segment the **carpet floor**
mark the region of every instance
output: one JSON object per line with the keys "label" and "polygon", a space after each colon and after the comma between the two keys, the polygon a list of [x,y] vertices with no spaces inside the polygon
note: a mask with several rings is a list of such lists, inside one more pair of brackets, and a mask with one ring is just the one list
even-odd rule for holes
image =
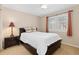
{"label": "carpet floor", "polygon": [[[0,55],[33,55],[27,50],[26,50],[24,46],[20,45],[17,45],[6,49],[4,49],[0,51]],[[79,55],[79,48],[77,48],[70,46],[62,44],[61,46],[62,47],[58,49],[54,54],[55,55]]]}

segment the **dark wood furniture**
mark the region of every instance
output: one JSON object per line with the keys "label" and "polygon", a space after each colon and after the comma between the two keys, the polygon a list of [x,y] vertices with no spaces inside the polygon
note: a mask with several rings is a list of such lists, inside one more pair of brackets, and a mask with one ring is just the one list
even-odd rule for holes
{"label": "dark wood furniture", "polygon": [[[50,55],[54,53],[55,51],[61,47],[61,41],[63,40],[59,40],[54,43],[52,43],[49,47],[48,45],[48,49],[46,55]],[[25,43],[21,41],[21,42],[26,49],[34,55],[37,55],[36,49],[27,43]],[[24,28],[20,28],[20,36],[21,34],[21,33],[26,32]]]}
{"label": "dark wood furniture", "polygon": [[5,49],[12,46],[17,45],[19,45],[19,36],[14,36],[16,37],[10,37],[4,38],[4,49]]}
{"label": "dark wood furniture", "polygon": [[[48,47],[46,55],[50,55],[54,53],[59,47],[60,49],[61,44],[61,40],[58,40],[58,41],[54,43],[49,46]],[[21,42],[23,45],[30,53],[34,55],[38,55],[36,49],[30,45],[26,43]]]}

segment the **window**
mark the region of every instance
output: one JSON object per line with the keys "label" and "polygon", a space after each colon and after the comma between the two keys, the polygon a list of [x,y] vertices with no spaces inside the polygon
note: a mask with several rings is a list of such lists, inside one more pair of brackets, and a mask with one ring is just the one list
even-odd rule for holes
{"label": "window", "polygon": [[67,31],[68,23],[68,14],[66,13],[56,16],[50,17],[48,19],[48,31],[51,32],[66,32]]}

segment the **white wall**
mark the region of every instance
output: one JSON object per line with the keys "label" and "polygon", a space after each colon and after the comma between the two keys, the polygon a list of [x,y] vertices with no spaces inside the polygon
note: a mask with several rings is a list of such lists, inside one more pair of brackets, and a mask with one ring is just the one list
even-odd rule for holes
{"label": "white wall", "polygon": [[2,48],[2,43],[3,39],[2,30],[3,26],[2,28],[3,24],[2,26],[2,20],[1,13],[2,15],[1,10],[1,4],[0,7],[0,51]]}
{"label": "white wall", "polygon": [[40,22],[40,27],[41,25],[40,30],[40,31],[45,32],[46,32],[46,23],[45,16],[43,17],[41,17]]}
{"label": "white wall", "polygon": [[10,21],[14,21],[16,27],[22,27],[33,26],[37,26],[39,30],[39,21],[40,17],[35,16],[21,12],[14,10],[6,8],[2,8],[4,9],[2,10],[3,16],[2,14],[4,22],[3,26],[6,27],[8,26]]}
{"label": "white wall", "polygon": [[[79,5],[77,6],[76,6],[72,8],[69,8],[73,10],[72,14],[73,12],[72,17],[72,26],[73,36],[72,37],[68,37],[67,34],[68,33],[57,33],[62,37],[63,41],[61,41],[65,44],[71,45],[72,46],[79,47]],[[45,23],[46,25],[45,21],[45,17],[43,17],[41,18],[41,22],[42,26],[41,24],[42,28],[41,26],[41,31],[46,31],[46,29],[45,25],[46,27]],[[61,12],[61,11],[60,10],[60,12]],[[52,14],[53,14],[53,13],[52,12]]]}

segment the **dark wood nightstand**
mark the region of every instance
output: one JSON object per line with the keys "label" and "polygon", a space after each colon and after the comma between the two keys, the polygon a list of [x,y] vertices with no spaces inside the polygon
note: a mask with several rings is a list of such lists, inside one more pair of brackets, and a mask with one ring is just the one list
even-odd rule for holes
{"label": "dark wood nightstand", "polygon": [[14,36],[16,37],[10,37],[4,38],[4,49],[5,49],[12,46],[17,45],[19,45],[19,36]]}

